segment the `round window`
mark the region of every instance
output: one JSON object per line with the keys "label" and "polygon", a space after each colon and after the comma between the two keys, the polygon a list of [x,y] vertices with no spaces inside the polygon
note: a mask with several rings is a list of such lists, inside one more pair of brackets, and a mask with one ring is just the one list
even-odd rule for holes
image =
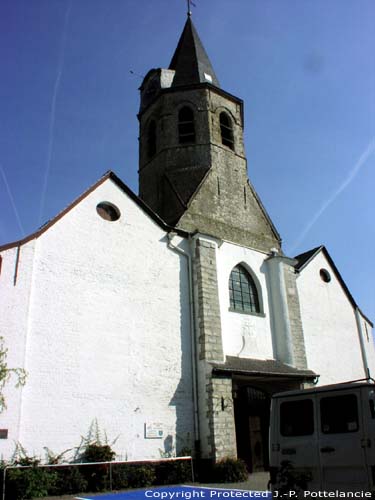
{"label": "round window", "polygon": [[111,203],[107,202],[102,202],[98,204],[96,208],[97,212],[104,220],[109,221],[116,221],[120,218],[121,214],[119,209],[118,208],[118,207]]}
{"label": "round window", "polygon": [[331,276],[329,272],[325,269],[320,269],[320,276],[322,280],[326,283],[327,283],[331,281]]}

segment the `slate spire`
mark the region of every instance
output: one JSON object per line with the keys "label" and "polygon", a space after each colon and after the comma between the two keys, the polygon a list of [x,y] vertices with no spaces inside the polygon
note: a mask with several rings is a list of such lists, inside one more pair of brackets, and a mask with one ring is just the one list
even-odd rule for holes
{"label": "slate spire", "polygon": [[191,19],[189,14],[185,26],[170,64],[169,68],[176,71],[172,87],[203,83],[209,83],[219,88],[220,85],[207,54]]}

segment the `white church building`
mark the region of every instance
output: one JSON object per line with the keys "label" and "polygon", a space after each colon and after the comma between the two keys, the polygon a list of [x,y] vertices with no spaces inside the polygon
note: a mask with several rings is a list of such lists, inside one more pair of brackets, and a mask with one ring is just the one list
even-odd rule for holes
{"label": "white church building", "polygon": [[248,178],[243,139],[243,101],[223,90],[189,16],[168,69],[151,69],[141,85],[139,195],[134,194],[113,172],[108,172],[60,214],[27,238],[0,247],[0,332],[8,349],[8,365],[27,370],[26,384],[17,390],[10,382],[6,388],[7,409],[0,415],[0,456],[10,458],[18,441],[31,454],[44,456],[44,446],[58,453],[77,445],[95,419],[111,439],[118,437],[114,447],[120,459],[155,459],[187,449],[198,456],[216,460],[233,455],[244,459],[251,470],[268,469],[268,430],[271,394],[285,390],[366,378],[375,374],[375,355],[371,323],[361,311],[349,291],[326,248],[322,246],[292,258],[283,254],[281,239]]}

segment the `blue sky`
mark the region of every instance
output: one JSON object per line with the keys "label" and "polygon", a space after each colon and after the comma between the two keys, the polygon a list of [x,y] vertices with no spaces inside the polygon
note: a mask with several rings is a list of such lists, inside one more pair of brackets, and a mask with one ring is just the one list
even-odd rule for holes
{"label": "blue sky", "polygon": [[[374,0],[194,0],[193,19],[223,88],[245,101],[245,139],[249,176],[283,239],[284,252],[292,256],[324,243],[358,304],[371,319],[375,321],[375,296],[373,203],[375,182],[375,31],[373,27],[375,4]],[[153,67],[168,67],[186,18],[186,2],[182,0],[0,0],[0,245],[29,234],[60,211],[110,168],[137,193],[139,89],[142,77]]]}

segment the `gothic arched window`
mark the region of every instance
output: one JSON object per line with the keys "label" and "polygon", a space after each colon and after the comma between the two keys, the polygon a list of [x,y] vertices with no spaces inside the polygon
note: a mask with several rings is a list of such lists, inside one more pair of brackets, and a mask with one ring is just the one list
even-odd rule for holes
{"label": "gothic arched window", "polygon": [[225,112],[221,112],[220,115],[220,124],[221,136],[222,144],[223,144],[234,150],[234,141],[232,121],[228,114]]}
{"label": "gothic arched window", "polygon": [[232,269],[229,280],[230,307],[232,310],[251,313],[260,313],[260,304],[257,287],[250,273],[241,265],[238,265]]}
{"label": "gothic arched window", "polygon": [[193,110],[189,107],[185,106],[186,107],[181,108],[178,114],[178,128],[179,142],[180,144],[191,143],[195,143],[195,131],[194,114]]}
{"label": "gothic arched window", "polygon": [[155,120],[151,120],[148,126],[147,133],[147,153],[149,158],[153,157],[155,155],[156,151],[156,122]]}

